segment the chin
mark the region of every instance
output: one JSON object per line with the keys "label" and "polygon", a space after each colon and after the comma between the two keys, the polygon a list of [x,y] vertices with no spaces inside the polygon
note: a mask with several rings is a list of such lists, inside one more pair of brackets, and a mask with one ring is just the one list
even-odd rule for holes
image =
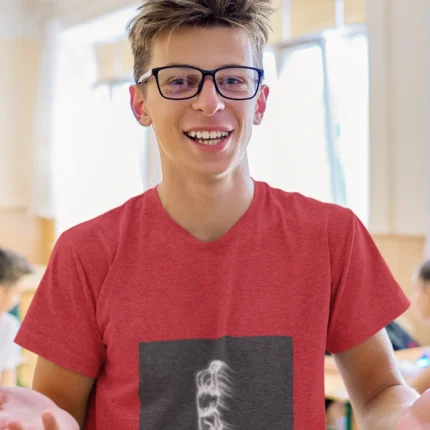
{"label": "chin", "polygon": [[193,162],[188,164],[188,169],[193,171],[200,175],[216,177],[219,176],[224,176],[238,169],[240,164],[237,161],[237,160],[231,157],[222,157],[223,159],[214,160],[210,161],[206,160],[193,160]]}
{"label": "chin", "polygon": [[201,167],[203,166],[199,166],[194,169],[196,173],[202,176],[205,176],[213,178],[217,178],[225,176],[231,171],[233,170],[231,166],[208,166],[207,168]]}

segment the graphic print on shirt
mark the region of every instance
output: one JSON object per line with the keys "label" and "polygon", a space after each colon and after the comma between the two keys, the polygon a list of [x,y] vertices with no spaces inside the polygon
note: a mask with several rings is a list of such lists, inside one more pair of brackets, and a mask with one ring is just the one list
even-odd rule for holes
{"label": "graphic print on shirt", "polygon": [[260,430],[264,429],[277,430],[294,430],[293,375],[293,339],[289,337],[275,336],[266,337],[224,337],[217,339],[201,339],[149,342],[139,343],[139,383],[140,417],[139,430]]}
{"label": "graphic print on shirt", "polygon": [[196,379],[197,391],[197,396],[196,400],[198,415],[198,430],[229,430],[231,427],[223,419],[223,410],[228,409],[227,400],[232,395],[231,384],[228,374],[228,366],[220,360],[216,360],[211,362],[207,368],[197,373]]}

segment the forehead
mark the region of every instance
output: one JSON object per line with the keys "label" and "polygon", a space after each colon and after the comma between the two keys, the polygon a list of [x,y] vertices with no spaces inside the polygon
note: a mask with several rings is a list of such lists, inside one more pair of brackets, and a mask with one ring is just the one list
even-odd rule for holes
{"label": "forehead", "polygon": [[214,28],[181,28],[173,32],[163,33],[157,36],[153,43],[151,51],[151,61],[150,68],[161,67],[172,64],[187,64],[206,69],[213,69],[231,64],[249,66],[253,66],[253,48],[250,37],[245,30],[222,27],[216,27]]}

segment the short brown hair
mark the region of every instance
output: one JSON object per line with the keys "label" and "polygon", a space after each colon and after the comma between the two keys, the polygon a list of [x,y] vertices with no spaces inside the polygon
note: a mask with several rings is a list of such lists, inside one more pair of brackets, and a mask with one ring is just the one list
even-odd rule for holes
{"label": "short brown hair", "polygon": [[23,257],[11,251],[4,249],[0,248],[0,286],[7,287],[13,286],[15,284],[25,275],[32,273],[32,268],[29,262]]}
{"label": "short brown hair", "polygon": [[253,43],[256,66],[262,68],[264,47],[268,41],[271,28],[270,22],[273,11],[271,0],[144,0],[143,4],[139,7],[137,16],[128,24],[129,36],[134,58],[134,76],[136,83],[141,75],[145,73],[150,60],[150,51],[153,40],[159,34],[166,31],[172,32],[176,29],[183,27],[198,27],[205,28],[222,26],[232,28],[240,28],[246,30],[250,36]]}
{"label": "short brown hair", "polygon": [[420,266],[420,267],[418,271],[418,278],[427,283],[429,283],[430,281],[430,260],[425,262]]}

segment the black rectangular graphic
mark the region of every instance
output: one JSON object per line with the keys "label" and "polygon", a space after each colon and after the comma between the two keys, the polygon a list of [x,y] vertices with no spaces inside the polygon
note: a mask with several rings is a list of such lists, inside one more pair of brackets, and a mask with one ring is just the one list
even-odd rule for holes
{"label": "black rectangular graphic", "polygon": [[140,374],[139,391],[141,405],[139,430],[293,430],[293,340],[287,337],[251,337],[239,338],[225,337],[217,340],[190,340],[143,343],[139,345]]}

